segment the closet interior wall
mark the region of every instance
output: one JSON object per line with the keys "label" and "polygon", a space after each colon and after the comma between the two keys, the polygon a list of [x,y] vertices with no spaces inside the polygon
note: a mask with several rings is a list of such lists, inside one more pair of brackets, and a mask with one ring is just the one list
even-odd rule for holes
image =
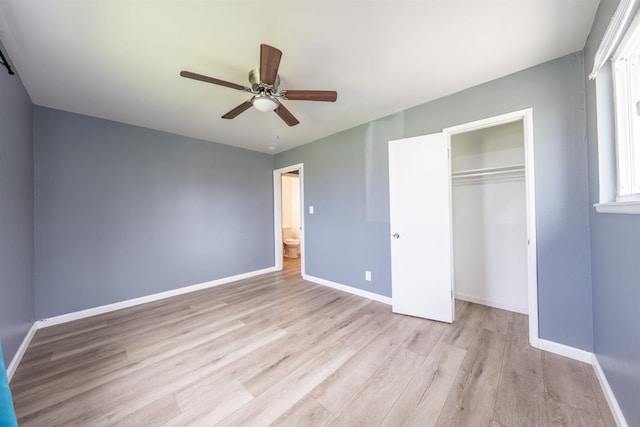
{"label": "closet interior wall", "polygon": [[451,140],[452,202],[454,285],[456,298],[517,312],[528,314],[526,197],[524,140],[523,121],[516,122],[453,135]]}

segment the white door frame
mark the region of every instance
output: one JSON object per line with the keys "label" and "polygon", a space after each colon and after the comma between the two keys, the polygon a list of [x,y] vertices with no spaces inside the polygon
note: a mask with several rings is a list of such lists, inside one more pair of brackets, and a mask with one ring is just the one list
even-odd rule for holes
{"label": "white door frame", "polygon": [[304,190],[303,163],[293,165],[278,169],[273,171],[274,217],[274,248],[275,258],[274,263],[276,272],[283,270],[283,251],[282,228],[282,194],[281,179],[282,175],[291,172],[298,170],[299,174],[300,208],[300,228],[301,275],[305,276],[305,260],[306,252],[304,244],[305,240],[304,213]]}
{"label": "white door frame", "polygon": [[525,158],[525,175],[527,223],[527,266],[529,333],[529,341],[532,346],[538,348],[539,344],[538,313],[538,291],[537,268],[537,245],[535,199],[534,148],[533,131],[533,109],[530,108],[447,128],[443,129],[444,133],[448,135],[448,143],[450,148],[452,136],[458,134],[519,121],[523,122]]}

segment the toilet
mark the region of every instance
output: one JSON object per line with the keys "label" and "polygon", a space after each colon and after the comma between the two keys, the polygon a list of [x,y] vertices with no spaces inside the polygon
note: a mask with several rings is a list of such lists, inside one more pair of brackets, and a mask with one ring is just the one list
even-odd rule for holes
{"label": "toilet", "polygon": [[298,251],[300,244],[299,236],[296,230],[286,227],[283,230],[284,256],[288,258],[298,258]]}
{"label": "toilet", "polygon": [[285,251],[284,256],[290,258],[297,258],[298,256],[298,249],[300,245],[300,240],[298,239],[286,239],[285,241],[284,239]]}

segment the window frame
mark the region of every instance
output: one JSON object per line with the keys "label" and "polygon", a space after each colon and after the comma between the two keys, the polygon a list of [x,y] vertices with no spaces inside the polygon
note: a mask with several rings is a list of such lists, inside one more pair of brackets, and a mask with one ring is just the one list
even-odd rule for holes
{"label": "window frame", "polygon": [[616,159],[617,173],[616,202],[640,201],[640,14],[633,21],[612,58],[616,139]]}
{"label": "window frame", "polygon": [[599,203],[595,205],[597,212],[606,213],[640,214],[640,14],[637,14],[621,38],[620,42],[611,59],[613,91],[613,104],[615,123],[615,160],[616,168],[615,201],[603,203]]}

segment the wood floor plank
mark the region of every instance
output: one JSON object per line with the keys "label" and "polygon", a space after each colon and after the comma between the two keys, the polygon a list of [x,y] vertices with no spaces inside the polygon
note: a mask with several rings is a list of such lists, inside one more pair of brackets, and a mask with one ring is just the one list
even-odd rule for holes
{"label": "wood floor plank", "polygon": [[388,360],[379,367],[360,389],[342,408],[335,416],[330,419],[327,425],[332,426],[351,426],[358,425],[367,426],[380,424],[425,359],[424,357],[398,346]]}
{"label": "wood floor plank", "polygon": [[[76,384],[101,377],[107,373],[121,368],[129,364],[126,350],[120,347],[116,347],[111,351],[101,351],[91,355],[86,355],[81,359],[72,364],[65,360],[52,362],[48,365],[29,368],[29,371],[23,370],[19,377],[17,373],[12,382],[12,392],[18,401],[24,401],[32,399],[38,399],[38,389],[42,390],[41,395],[50,395],[50,390],[59,387],[72,387]],[[26,371],[30,375],[25,375]],[[46,383],[46,387],[41,386]]]}
{"label": "wood floor plank", "polygon": [[[76,407],[76,402],[88,402],[92,405],[101,406],[101,412],[106,413],[113,410],[114,405],[125,402],[128,394],[139,392],[138,385],[145,385],[145,381],[150,378],[155,379],[166,371],[170,374],[163,378],[176,378],[175,386],[182,386],[184,381],[190,380],[175,375],[181,371],[174,369],[191,363],[192,369],[203,375],[221,368],[248,353],[285,335],[285,332],[274,327],[268,326],[262,329],[246,332],[244,336],[232,334],[228,334],[216,340],[217,344],[213,347],[200,346],[186,349],[178,347],[166,352],[132,363],[117,371],[110,372],[94,381],[77,382],[73,388],[65,388],[51,395],[42,398],[29,405],[29,410],[24,410],[25,420],[37,419],[44,415],[46,420],[58,417],[64,419],[75,410],[82,409]],[[152,389],[141,396],[147,398],[156,391]],[[111,396],[109,400],[103,401],[105,395]]]}
{"label": "wood floor plank", "polygon": [[291,427],[314,426],[324,426],[333,414],[312,398],[307,395],[270,425],[270,427]]}
{"label": "wood floor plank", "polygon": [[371,301],[356,301],[349,295],[334,295],[334,297],[324,301],[321,307],[314,308],[313,311],[305,309],[304,311],[293,310],[291,315],[284,316],[281,314],[272,320],[283,329],[288,330],[293,330],[303,325],[308,321],[332,321],[339,318],[344,318],[357,312],[361,315],[367,315],[367,310],[361,310],[371,304]]}
{"label": "wood floor plank", "polygon": [[94,316],[78,320],[71,322],[67,322],[52,326],[48,326],[48,320],[44,318],[42,327],[36,331],[34,339],[37,335],[38,339],[33,345],[34,348],[40,345],[45,345],[52,341],[63,339],[70,336],[74,336],[78,334],[82,334],[89,331],[103,328],[108,326],[105,319],[101,316]]}
{"label": "wood floor plank", "polygon": [[506,335],[483,329],[478,332],[468,351],[436,425],[445,426],[488,425],[492,422],[500,374],[506,341]]}
{"label": "wood floor plank", "polygon": [[268,313],[260,312],[253,312],[241,317],[242,321],[248,324],[259,322],[270,322],[280,325],[283,329],[293,324],[301,323],[301,319],[311,316],[320,316],[324,317],[324,310],[334,304],[338,304],[342,301],[339,295],[326,294],[318,290],[310,294],[308,298],[288,302],[283,300],[282,310],[272,310]]}
{"label": "wood floor plank", "polygon": [[394,314],[390,311],[389,306],[379,303],[373,303],[366,306],[362,311],[363,315],[370,315],[370,321],[361,329],[359,334],[351,339],[348,345],[355,350],[359,351],[370,344],[381,332],[391,325],[401,322],[404,326],[403,330],[408,332],[412,330],[416,327],[415,318]]}
{"label": "wood floor plank", "polygon": [[616,427],[616,423],[601,386],[596,376],[593,366],[584,364],[583,367],[585,374],[588,380],[602,418],[606,427]]}
{"label": "wood floor plank", "polygon": [[460,313],[456,313],[456,320],[446,333],[445,342],[459,347],[468,350],[476,338],[479,326],[482,322],[489,309],[488,307],[476,304],[467,303]]}
{"label": "wood floor plank", "polygon": [[[320,336],[328,333],[337,327],[327,322],[320,322],[317,328],[300,327],[286,331],[287,333],[283,338],[254,351],[224,368],[234,378],[238,378],[244,381],[249,381],[254,378],[264,375],[262,379],[263,386],[277,381],[289,370],[296,369],[310,358],[314,357],[317,352],[322,350],[322,346],[317,346]],[[354,320],[352,324],[352,330],[357,330],[359,326],[367,322],[370,316],[363,316]],[[260,394],[257,388],[253,390],[255,394]]]}
{"label": "wood floor plank", "polygon": [[346,347],[346,342],[352,336],[358,333],[367,321],[367,317],[362,317],[352,322],[347,320],[333,328],[330,338],[320,335],[309,341],[303,341],[302,345],[298,348],[294,348],[284,356],[278,359],[275,363],[271,363],[256,373],[251,371],[249,375],[243,374],[238,378],[243,384],[254,396],[258,396],[278,382],[283,376],[307,362],[310,358],[314,357],[328,345],[336,345],[340,347]]}
{"label": "wood floor plank", "polygon": [[354,351],[341,345],[336,345],[325,350],[302,366],[284,378],[270,389],[245,405],[229,417],[225,418],[219,425],[256,426],[268,425],[275,421],[291,408],[304,396],[353,356]]}
{"label": "wood floor plank", "polygon": [[340,369],[339,369],[312,391],[311,396],[317,401],[332,412],[337,413],[350,398],[361,388],[377,369],[385,363],[389,357],[400,345],[413,330],[406,328],[406,316],[397,315],[388,326],[380,331],[376,331],[369,344],[360,351]]}
{"label": "wood floor plank", "polygon": [[175,393],[174,395],[180,409],[181,413],[170,420],[165,424],[173,426],[200,425],[213,425],[219,422],[252,400],[253,396],[243,387],[241,383],[224,371],[213,375],[204,376]]}
{"label": "wood floor plank", "polygon": [[452,385],[456,378],[467,351],[443,342],[439,342],[418,370],[383,421],[382,426],[391,427],[400,425],[421,427],[434,426],[439,417]]}
{"label": "wood floor plank", "polygon": [[162,331],[165,337],[141,337],[133,342],[127,341],[120,344],[126,348],[127,354],[131,361],[141,360],[162,352],[170,351],[178,347],[187,348],[194,348],[202,344],[209,343],[219,338],[245,327],[244,323],[237,320],[232,320],[228,322],[212,322],[213,326],[210,324],[205,328],[191,331],[181,334],[176,334],[166,331]]}
{"label": "wood floor plank", "polygon": [[542,364],[542,351],[531,347],[528,343],[528,320],[526,316],[516,313],[512,313],[501,375],[494,416],[494,424],[505,427],[516,426],[526,427],[531,425],[542,426],[547,426],[546,405]]}
{"label": "wood floor plank", "polygon": [[551,353],[544,353],[542,358],[545,387],[546,408],[549,425],[554,426],[585,426],[596,427],[605,425],[599,410],[588,379],[585,374],[583,364]]}
{"label": "wood floor plank", "polygon": [[179,408],[172,394],[170,394],[147,405],[121,419],[117,420],[108,425],[120,427],[138,427],[144,425],[162,425],[173,419],[181,413]]}
{"label": "wood floor plank", "polygon": [[[189,363],[196,355],[192,352],[186,352],[177,357],[137,370],[127,375],[116,375],[113,379],[109,378],[96,387],[87,388],[81,393],[76,389],[67,393],[57,393],[48,399],[40,399],[41,404],[37,411],[27,414],[21,414],[20,421],[20,426],[65,425],[86,425],[106,416],[117,408],[126,408],[133,412],[140,408],[127,406],[131,403],[130,397],[140,393],[145,389],[144,396],[156,391],[147,387],[154,386],[154,381],[164,375],[166,379],[177,379],[182,372],[176,369]],[[91,408],[100,408],[100,411],[92,411]],[[109,400],[105,400],[105,396],[109,396]],[[151,402],[146,402],[144,406]]]}
{"label": "wood floor plank", "polygon": [[421,355],[425,356],[429,355],[432,350],[440,340],[442,336],[449,326],[447,324],[440,322],[425,320],[423,325],[414,329],[402,345],[407,349]]}
{"label": "wood floor plank", "polygon": [[[199,348],[180,353],[180,358],[165,359],[144,369],[137,370],[105,385],[113,395],[110,401],[101,403],[101,411],[89,417],[85,416],[81,419],[72,419],[68,422],[75,423],[90,424],[95,422],[100,423],[104,421],[114,422],[126,415],[131,411],[135,411],[153,402],[163,396],[169,386],[177,389],[181,389],[192,383],[201,376],[210,374],[217,371],[238,358],[270,342],[283,336],[284,332],[274,327],[272,331],[241,339],[227,350],[219,350],[215,353],[198,357]],[[105,393],[101,390],[94,394],[92,389],[91,395],[99,396]],[[82,398],[87,402],[87,392]]]}
{"label": "wood floor plank", "polygon": [[[512,312],[496,308],[492,308],[487,310],[487,312],[483,319],[481,326],[486,329],[501,333],[506,334],[511,324],[511,316]],[[524,331],[525,333],[528,331]]]}

